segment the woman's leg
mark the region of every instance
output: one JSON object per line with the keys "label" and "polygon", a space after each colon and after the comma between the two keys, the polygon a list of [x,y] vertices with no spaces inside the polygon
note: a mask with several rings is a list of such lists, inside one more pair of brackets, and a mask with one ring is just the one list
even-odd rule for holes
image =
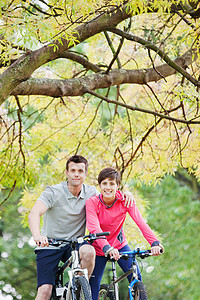
{"label": "woman's leg", "polygon": [[[127,270],[131,269],[132,264],[132,260],[130,257],[128,260],[120,259],[119,258],[118,263],[121,268],[124,272],[129,271]],[[126,245],[118,251],[121,252],[132,251],[128,244]],[[137,262],[136,263],[138,275],[138,278],[141,282],[142,280],[141,274],[137,263]],[[129,281],[130,282],[131,282],[132,274],[132,273],[127,277]]]}
{"label": "woman's leg", "polygon": [[96,260],[94,270],[89,282],[90,282],[90,284],[92,292],[92,299],[94,300],[98,300],[98,296],[100,288],[100,285],[104,270],[107,262],[107,258],[103,256],[96,256]]}

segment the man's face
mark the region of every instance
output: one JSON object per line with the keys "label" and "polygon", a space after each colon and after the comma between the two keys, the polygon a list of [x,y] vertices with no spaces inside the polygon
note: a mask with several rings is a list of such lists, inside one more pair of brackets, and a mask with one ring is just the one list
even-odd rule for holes
{"label": "man's face", "polygon": [[87,175],[87,173],[85,169],[85,164],[83,163],[78,163],[70,162],[68,166],[68,170],[66,170],[66,174],[68,179],[68,184],[71,186],[75,187],[79,186],[83,184]]}

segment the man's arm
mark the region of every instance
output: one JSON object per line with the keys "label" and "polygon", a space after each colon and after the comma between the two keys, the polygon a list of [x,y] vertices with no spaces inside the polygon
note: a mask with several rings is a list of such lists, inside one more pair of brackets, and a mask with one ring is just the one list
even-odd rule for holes
{"label": "man's arm", "polygon": [[47,237],[43,236],[41,236],[40,229],[40,217],[46,212],[48,208],[46,207],[44,203],[39,200],[37,200],[30,213],[28,219],[29,217],[29,225],[33,238],[37,245],[42,247],[50,245],[48,243]]}

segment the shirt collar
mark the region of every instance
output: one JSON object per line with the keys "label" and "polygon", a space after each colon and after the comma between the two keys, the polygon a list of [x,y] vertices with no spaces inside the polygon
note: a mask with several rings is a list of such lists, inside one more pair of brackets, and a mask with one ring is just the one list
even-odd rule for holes
{"label": "shirt collar", "polygon": [[78,198],[84,199],[85,197],[85,186],[83,183],[79,196],[77,197],[75,196],[69,191],[68,186],[68,181],[66,181],[66,187],[65,185],[68,199],[72,198],[76,198],[80,199]]}
{"label": "shirt collar", "polygon": [[121,200],[118,194],[119,193],[116,193],[114,202],[113,202],[111,206],[109,206],[104,203],[102,194],[99,194],[99,199],[102,204],[106,206],[107,209],[108,207],[108,209],[112,207],[118,200]]}

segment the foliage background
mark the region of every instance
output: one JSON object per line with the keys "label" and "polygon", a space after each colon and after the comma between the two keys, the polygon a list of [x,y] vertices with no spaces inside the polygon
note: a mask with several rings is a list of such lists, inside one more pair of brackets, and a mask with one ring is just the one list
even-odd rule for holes
{"label": "foliage background", "polygon": [[[78,153],[88,158],[90,165],[87,183],[96,185],[98,172],[107,165],[116,167],[121,172],[123,179],[123,188],[132,190],[138,205],[144,216],[166,247],[165,255],[145,261],[143,276],[148,288],[150,299],[196,299],[200,297],[198,288],[199,276],[197,268],[199,257],[199,188],[200,163],[199,57],[199,22],[200,12],[199,1],[134,1],[125,1],[129,8],[124,6],[124,1],[94,1],[16,0],[10,1],[2,0],[0,6],[0,181],[0,270],[0,289],[8,299],[33,299],[36,291],[36,271],[33,248],[27,223],[27,216],[35,201],[47,184],[53,184],[66,179],[64,171],[66,159],[73,154]],[[132,246],[148,247],[136,227],[127,219],[126,229],[129,240],[133,242]]]}

